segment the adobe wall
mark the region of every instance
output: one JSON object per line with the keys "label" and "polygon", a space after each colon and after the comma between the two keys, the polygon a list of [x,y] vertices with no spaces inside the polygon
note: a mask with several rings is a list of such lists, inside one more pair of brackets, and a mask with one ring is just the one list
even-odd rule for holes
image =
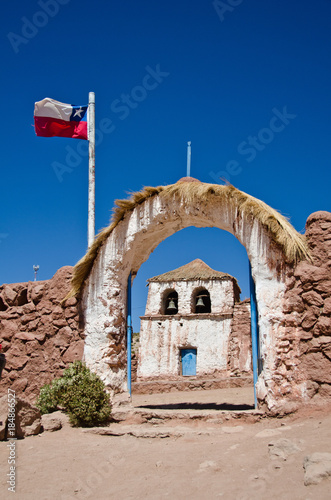
{"label": "adobe wall", "polygon": [[175,290],[178,294],[178,313],[189,314],[192,312],[192,303],[193,291],[199,288],[206,288],[210,294],[211,308],[211,313],[222,312],[229,312],[232,314],[234,299],[234,285],[231,278],[222,280],[201,280],[179,281],[155,282],[151,281],[149,284],[149,291],[147,300],[145,316],[153,315],[159,315],[161,306],[160,299],[167,290]]}
{"label": "adobe wall", "polygon": [[55,378],[62,375],[63,369],[76,359],[82,359],[84,346],[82,329],[79,323],[79,312],[76,298],[71,298],[61,307],[61,302],[70,289],[70,282],[72,274],[72,267],[67,266],[58,270],[51,280],[24,283],[6,284],[0,286],[0,339],[6,359],[6,366],[2,373],[0,384],[0,396],[7,393],[8,388],[15,390],[17,394],[32,402],[35,401],[41,387]]}
{"label": "adobe wall", "polygon": [[[234,286],[232,278],[222,280],[202,280],[155,282],[150,282],[145,315],[141,317],[140,344],[137,376],[139,381],[154,377],[172,379],[181,378],[180,371],[180,349],[188,347],[196,348],[198,353],[196,366],[197,376],[204,376],[217,373],[226,375],[227,369],[228,341],[231,331],[234,302]],[[211,313],[197,314],[192,312],[192,299],[195,289],[206,288],[210,294],[211,306]],[[178,314],[167,316],[161,313],[164,293],[171,289],[178,293]]]}
{"label": "adobe wall", "polygon": [[197,348],[197,354],[196,376],[200,377],[214,375],[227,375],[227,364],[228,340],[231,332],[232,310],[226,314],[219,313],[202,315],[193,314],[187,315],[144,317],[141,322],[142,331],[140,342],[137,377],[138,382],[147,378],[162,377],[168,379],[183,378],[180,374],[180,349],[190,347]]}
{"label": "adobe wall", "polygon": [[247,376],[252,375],[252,353],[250,305],[250,299],[244,299],[246,300],[234,304],[233,314],[233,318],[229,340],[227,363],[228,374],[232,377],[239,376]]}

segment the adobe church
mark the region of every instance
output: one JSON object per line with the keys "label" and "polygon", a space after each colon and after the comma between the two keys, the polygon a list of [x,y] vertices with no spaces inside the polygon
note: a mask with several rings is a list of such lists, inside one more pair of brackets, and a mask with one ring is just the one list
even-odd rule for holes
{"label": "adobe church", "polygon": [[236,279],[228,274],[212,269],[199,258],[177,269],[149,279],[148,284],[149,288],[145,315],[141,317],[140,342],[137,377],[138,381],[161,379],[175,380],[188,376],[207,378],[225,378],[230,376],[251,375],[250,300],[240,302],[240,289]]}

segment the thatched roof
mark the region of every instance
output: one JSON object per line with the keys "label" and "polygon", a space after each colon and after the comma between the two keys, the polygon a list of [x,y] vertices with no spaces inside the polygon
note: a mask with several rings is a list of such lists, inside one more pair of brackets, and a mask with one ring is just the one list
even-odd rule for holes
{"label": "thatched roof", "polygon": [[214,270],[205,263],[200,259],[195,259],[195,260],[174,270],[169,271],[165,273],[151,278],[146,281],[151,282],[165,282],[180,281],[203,280],[235,280],[232,276],[226,273]]}
{"label": "thatched roof", "polygon": [[282,249],[287,262],[294,263],[310,256],[305,237],[297,232],[284,216],[263,202],[237,189],[231,185],[222,185],[197,182],[188,182],[184,180],[172,185],[155,187],[146,187],[141,191],[132,194],[129,199],[116,201],[110,226],[102,230],[97,236],[87,253],[75,266],[72,281],[72,290],[66,298],[79,294],[91,270],[100,249],[114,229],[124,217],[147,199],[158,195],[165,199],[175,198],[183,201],[187,204],[196,203],[212,198],[215,205],[231,205],[237,208],[238,212],[256,219],[264,226],[273,240]]}

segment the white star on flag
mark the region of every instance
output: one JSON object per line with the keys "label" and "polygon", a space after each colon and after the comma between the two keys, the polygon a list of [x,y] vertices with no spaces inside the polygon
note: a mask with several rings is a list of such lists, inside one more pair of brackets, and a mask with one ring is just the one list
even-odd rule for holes
{"label": "white star on flag", "polygon": [[84,109],[80,108],[76,110],[75,109],[75,113],[73,117],[78,116],[80,119],[81,117],[81,113],[84,111],[82,110]]}

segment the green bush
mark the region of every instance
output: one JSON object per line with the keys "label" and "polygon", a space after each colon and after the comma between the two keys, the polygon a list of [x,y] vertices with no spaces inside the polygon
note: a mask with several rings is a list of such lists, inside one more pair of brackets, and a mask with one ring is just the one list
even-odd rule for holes
{"label": "green bush", "polygon": [[90,372],[86,365],[80,361],[75,361],[64,371],[63,376],[57,379],[53,380],[51,384],[47,384],[41,388],[40,394],[37,405],[42,414],[53,412],[60,408],[68,412],[70,423],[75,426],[80,426],[89,427],[99,425],[104,422],[109,418],[111,411],[109,396],[105,391],[105,385],[98,376]]}

